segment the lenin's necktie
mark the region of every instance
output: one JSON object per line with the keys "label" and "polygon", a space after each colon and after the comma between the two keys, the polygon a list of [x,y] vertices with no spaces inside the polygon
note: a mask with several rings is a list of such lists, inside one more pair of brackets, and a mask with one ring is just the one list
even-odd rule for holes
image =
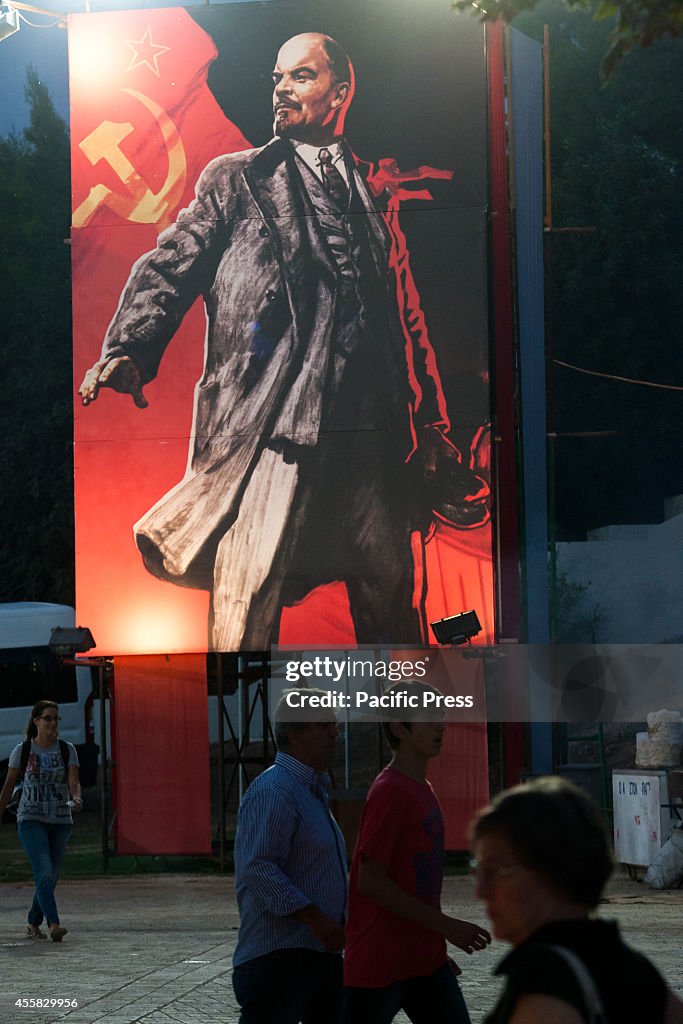
{"label": "lenin's necktie", "polygon": [[339,208],[344,210],[348,207],[349,194],[347,186],[342,175],[333,162],[333,158],[329,149],[323,148],[319,151],[318,158],[324,187],[328,194]]}

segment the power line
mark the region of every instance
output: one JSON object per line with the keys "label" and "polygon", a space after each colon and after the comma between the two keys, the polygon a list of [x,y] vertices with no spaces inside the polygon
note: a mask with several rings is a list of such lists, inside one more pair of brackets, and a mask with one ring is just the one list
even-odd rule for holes
{"label": "power line", "polygon": [[660,389],[680,392],[683,391],[683,386],[665,384],[637,379],[595,371],[573,365],[558,359],[553,359],[553,362],[558,365],[584,374],[617,381]]}

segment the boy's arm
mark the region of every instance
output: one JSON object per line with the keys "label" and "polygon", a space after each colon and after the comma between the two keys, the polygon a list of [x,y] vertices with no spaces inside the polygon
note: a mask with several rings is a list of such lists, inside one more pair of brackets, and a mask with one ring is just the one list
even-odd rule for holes
{"label": "boy's arm", "polygon": [[335,921],[313,904],[310,904],[295,912],[291,916],[305,925],[314,936],[325,948],[329,952],[336,952],[343,949],[345,938],[343,925]]}
{"label": "boy's arm", "polygon": [[490,933],[478,925],[451,917],[413,897],[399,886],[389,875],[386,865],[370,859],[365,859],[359,864],[357,886],[360,894],[373,900],[385,910],[413,923],[434,931],[443,936],[452,944],[469,954],[485,948],[491,941]]}

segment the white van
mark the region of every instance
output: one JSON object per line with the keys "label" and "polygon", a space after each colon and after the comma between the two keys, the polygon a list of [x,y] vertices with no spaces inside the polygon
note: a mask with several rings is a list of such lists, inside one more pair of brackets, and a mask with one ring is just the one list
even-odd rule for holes
{"label": "white van", "polygon": [[95,737],[93,729],[93,688],[90,668],[63,665],[49,649],[50,632],[56,627],[73,627],[75,623],[74,609],[68,606],[46,603],[21,602],[0,604],[0,783],[4,780],[10,752],[15,745],[23,740],[32,708],[37,701],[43,699],[54,700],[60,707],[59,737],[76,745],[93,744]]}

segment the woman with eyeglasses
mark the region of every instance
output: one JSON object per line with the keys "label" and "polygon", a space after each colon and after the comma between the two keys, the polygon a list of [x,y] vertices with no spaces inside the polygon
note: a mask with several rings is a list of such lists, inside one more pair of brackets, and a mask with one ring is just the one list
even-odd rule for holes
{"label": "woman with eyeglasses", "polygon": [[669,990],[652,963],[623,942],[615,922],[592,916],[613,869],[611,846],[599,809],[585,793],[564,779],[547,777],[504,791],[476,817],[471,830],[478,898],[484,901],[495,938],[510,942],[513,948],[495,970],[507,979],[503,994],[485,1024],[682,1024],[683,1004]]}
{"label": "woman with eyeglasses", "polygon": [[20,839],[31,864],[36,888],[28,915],[27,936],[32,939],[46,939],[47,935],[41,926],[45,920],[51,940],[59,943],[68,930],[60,923],[54,892],[73,825],[72,812],[81,812],[83,805],[78,767],[78,756],[74,745],[58,740],[59,706],[51,701],[42,700],[35,704],[28,724],[25,742],[17,745],[10,754],[8,773],[0,795],[0,822],[17,781],[23,773],[23,785],[17,812],[17,827]]}

